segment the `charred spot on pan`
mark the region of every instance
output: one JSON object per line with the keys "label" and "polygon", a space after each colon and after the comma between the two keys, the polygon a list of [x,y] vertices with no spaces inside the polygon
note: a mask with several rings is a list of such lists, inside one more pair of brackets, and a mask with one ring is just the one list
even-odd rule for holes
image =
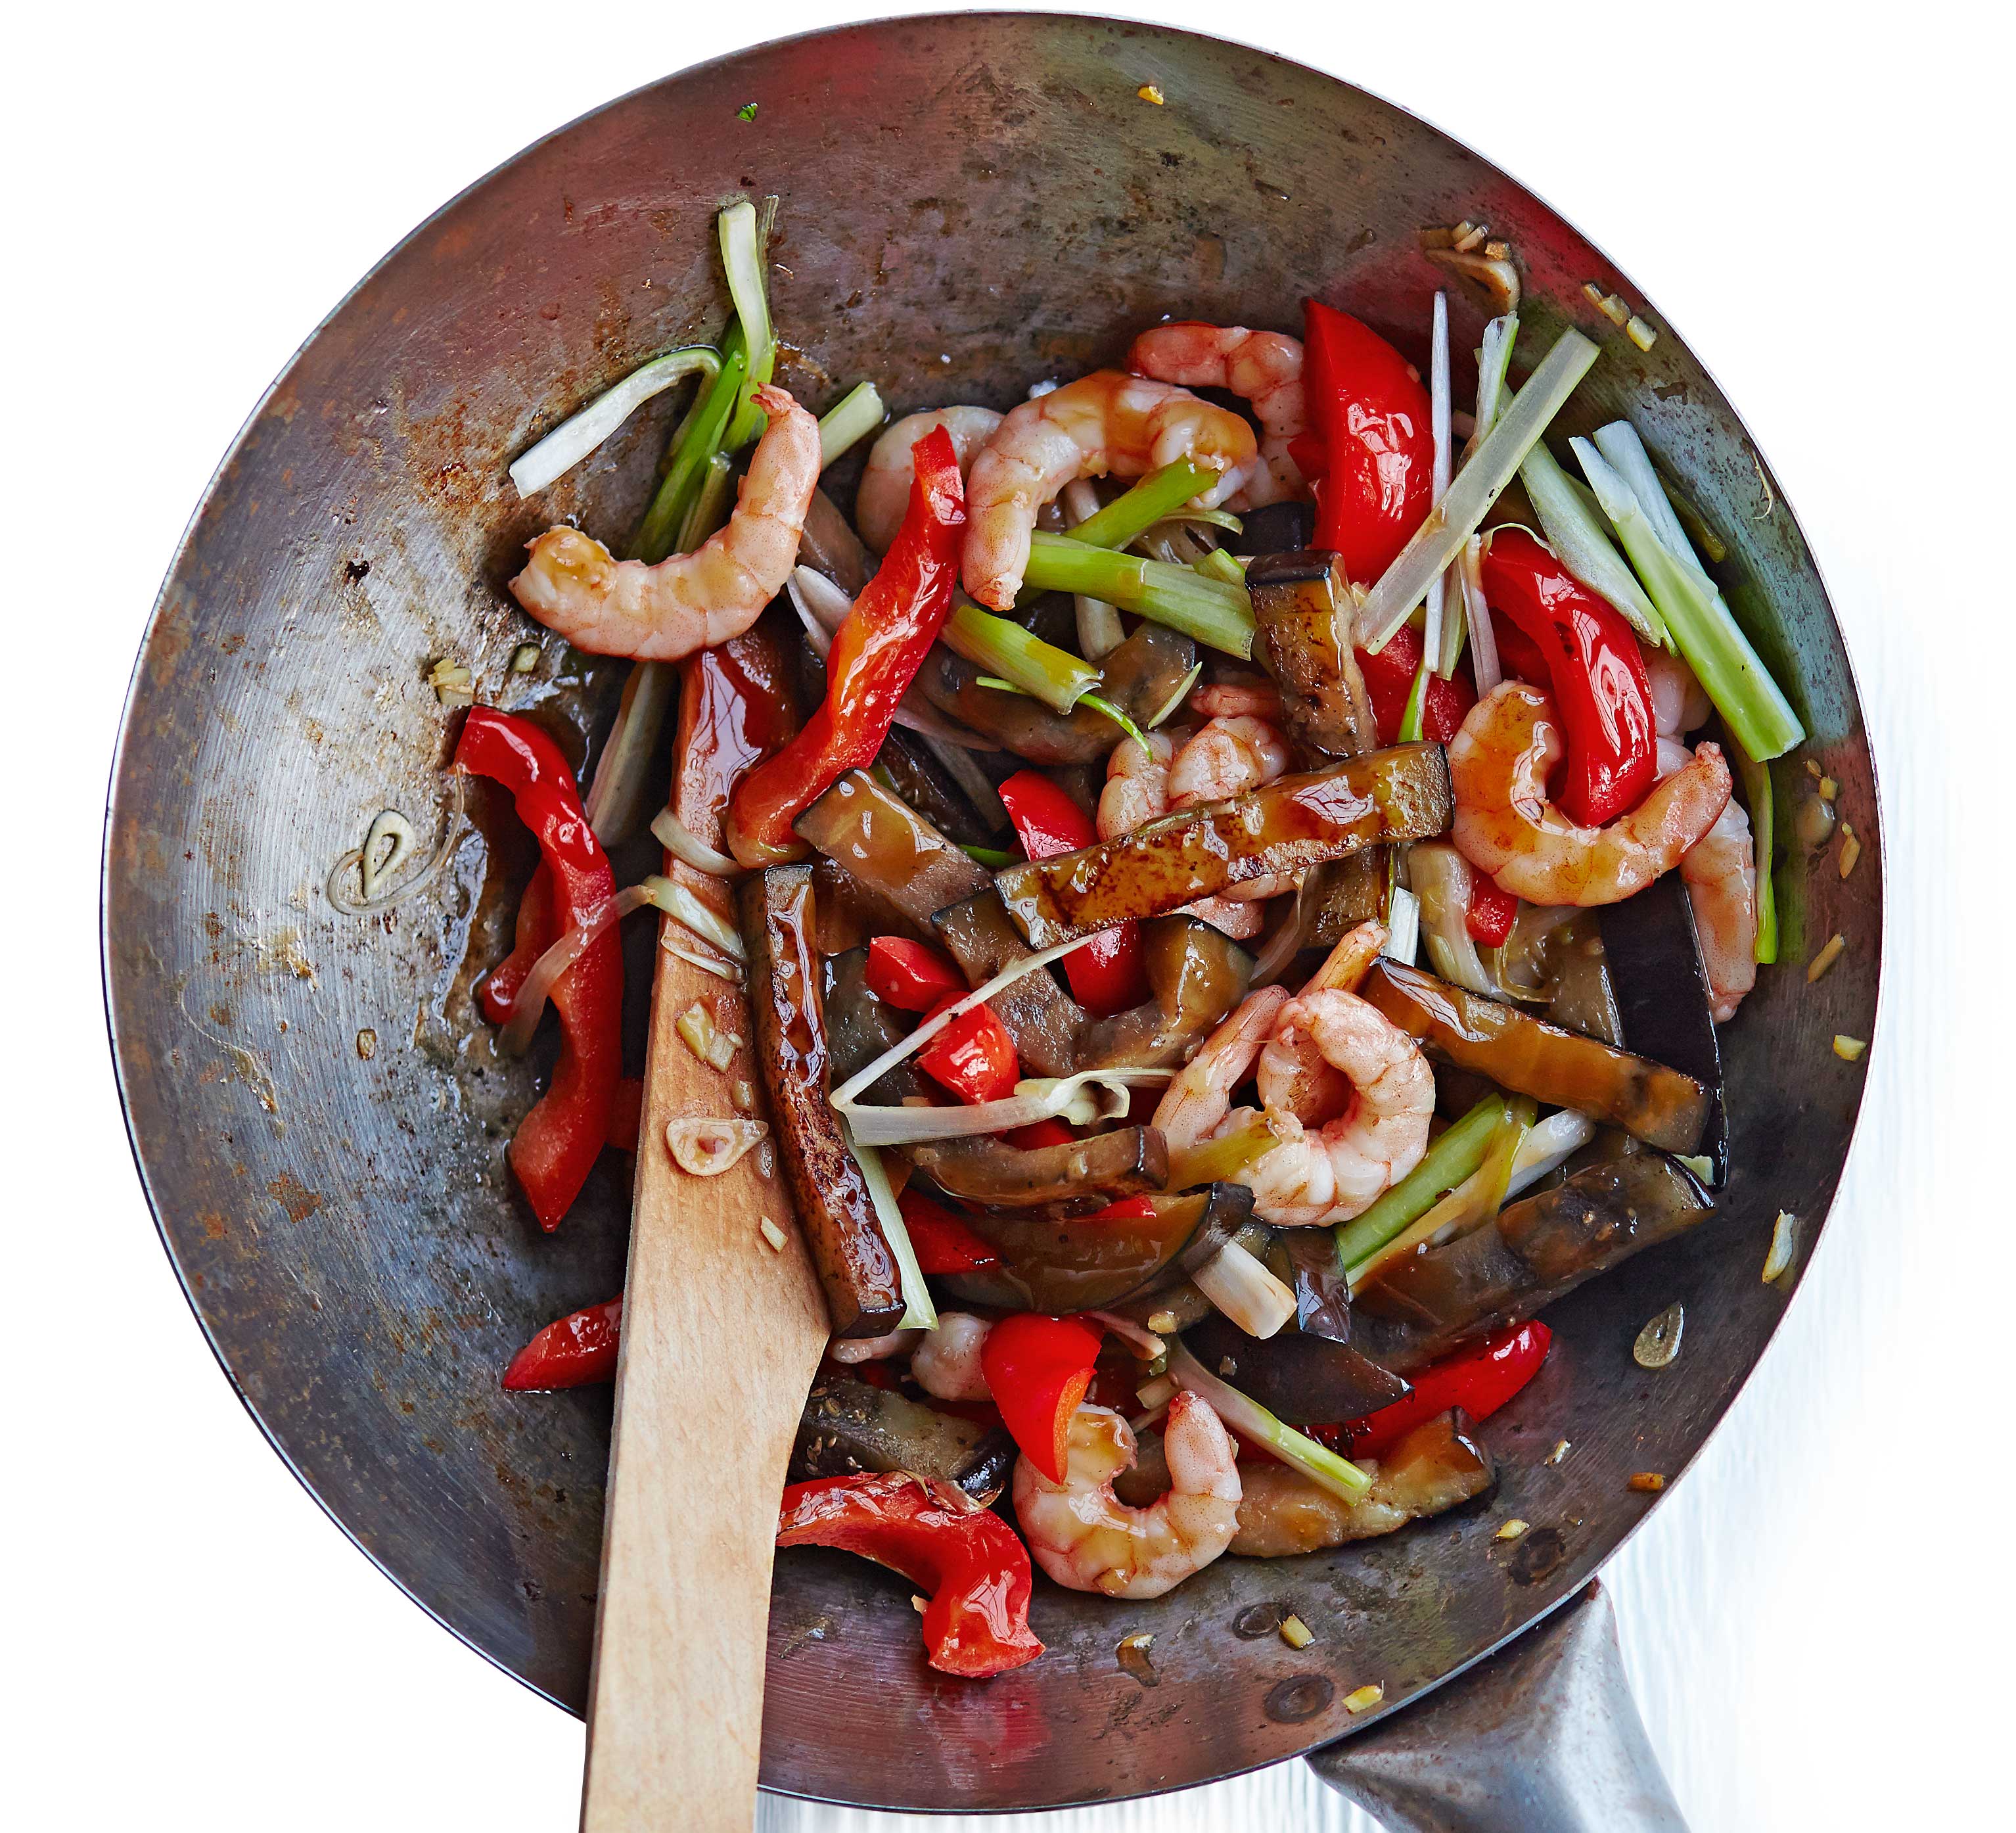
{"label": "charred spot on pan", "polygon": [[1244,1640],[1255,1640],[1276,1634],[1288,1610],[1285,1601],[1275,1601],[1253,1604],[1240,1610],[1233,1619],[1232,1627],[1234,1634]]}
{"label": "charred spot on pan", "polygon": [[1298,1723],[1314,1717],[1329,1706],[1335,1695],[1334,1684],[1324,1676],[1312,1674],[1296,1676],[1277,1684],[1265,1695],[1262,1707],[1269,1718],[1279,1723]]}
{"label": "charred spot on pan", "polygon": [[1567,1553],[1565,1539],[1557,1529],[1549,1527],[1529,1531],[1519,1542],[1507,1568],[1514,1581],[1525,1586],[1538,1583],[1557,1570]]}
{"label": "charred spot on pan", "polygon": [[346,583],[355,584],[360,582],[368,576],[371,569],[369,560],[352,560],[344,563],[344,576]]}

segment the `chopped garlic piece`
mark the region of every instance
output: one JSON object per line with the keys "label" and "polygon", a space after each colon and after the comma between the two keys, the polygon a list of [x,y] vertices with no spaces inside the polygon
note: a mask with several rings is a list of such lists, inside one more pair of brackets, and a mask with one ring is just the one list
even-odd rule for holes
{"label": "chopped garlic piece", "polygon": [[1712,1179],[1714,1170],[1713,1160],[1707,1155],[1675,1154],[1676,1161],[1689,1170],[1697,1179],[1705,1183]]}
{"label": "chopped garlic piece", "polygon": [[1601,308],[1605,316],[1620,328],[1626,325],[1631,315],[1630,309],[1621,294],[1611,293],[1603,301]]}
{"label": "chopped garlic piece", "polygon": [[1796,1219],[1788,1212],[1781,1210],[1775,1220],[1773,1238],[1762,1272],[1762,1281],[1768,1284],[1780,1277],[1790,1268],[1795,1256],[1796,1238]]}
{"label": "chopped garlic piece", "polygon": [[1571,1449],[1571,1442],[1564,1439],[1558,1440],[1543,1461],[1549,1466],[1557,1466],[1562,1463]]}
{"label": "chopped garlic piece", "polygon": [[768,1124],[747,1118],[675,1118],[667,1124],[666,1137],[674,1158],[683,1170],[697,1176],[716,1176],[729,1169],[769,1133]]}
{"label": "chopped garlic piece", "polygon": [[1150,83],[1140,86],[1137,90],[1137,96],[1141,99],[1158,106],[1165,105],[1165,97],[1157,85]]}
{"label": "chopped garlic piece", "polygon": [[1162,1335],[1175,1334],[1177,1328],[1177,1320],[1173,1313],[1165,1310],[1151,1314],[1148,1320],[1148,1327],[1150,1331]]}
{"label": "chopped garlic piece", "polygon": [[1585,296],[1597,309],[1602,310],[1604,305],[1606,295],[1603,289],[1594,282],[1584,283],[1582,290]]}
{"label": "chopped garlic piece", "polygon": [[1845,937],[1838,933],[1830,938],[1814,957],[1807,969],[1806,978],[1809,984],[1816,982],[1828,971],[1845,950]]}
{"label": "chopped garlic piece", "polygon": [[766,1214],[759,1219],[759,1230],[764,1240],[774,1251],[782,1252],[788,1242],[783,1230]]}
{"label": "chopped garlic piece", "polygon": [[1343,1703],[1348,1711],[1355,1715],[1364,1712],[1381,1703],[1384,1698],[1383,1685],[1370,1684],[1357,1688],[1345,1696]]}
{"label": "chopped garlic piece", "polygon": [[1529,1530],[1529,1523],[1522,1519],[1515,1518],[1505,1521],[1496,1531],[1493,1538],[1500,1541],[1514,1541],[1523,1536]]}
{"label": "chopped garlic piece", "polygon": [[1660,1472],[1641,1471],[1633,1474],[1629,1478],[1628,1485],[1630,1489],[1639,1493],[1656,1493],[1663,1490],[1666,1482],[1666,1477]]}
{"label": "chopped garlic piece", "polygon": [[1849,877],[1859,862],[1862,849],[1861,842],[1847,821],[1843,820],[1840,825],[1843,837],[1838,862],[1838,877],[1844,881]]}
{"label": "chopped garlic piece", "polygon": [[1837,780],[1830,776],[1822,776],[1818,781],[1818,792],[1823,800],[1831,801],[1838,796],[1839,786]]}
{"label": "chopped garlic piece", "polygon": [[1843,1061],[1852,1063],[1859,1061],[1867,1049],[1867,1041],[1856,1039],[1843,1034],[1835,1034],[1831,1045],[1834,1053]]}
{"label": "chopped garlic piece", "polygon": [[1642,351],[1649,351],[1658,338],[1658,332],[1641,317],[1634,314],[1629,317],[1625,326],[1627,335],[1633,344]]}
{"label": "chopped garlic piece", "polygon": [[1315,1640],[1312,1633],[1298,1615],[1291,1614],[1283,1619],[1280,1626],[1280,1633],[1282,1640],[1292,1648],[1298,1650],[1307,1647]]}
{"label": "chopped garlic piece", "polygon": [[1151,1646],[1155,1638],[1154,1633],[1137,1632],[1122,1638],[1118,1647],[1125,1649],[1145,1650]]}
{"label": "chopped garlic piece", "polygon": [[528,642],[517,645],[510,659],[509,671],[513,675],[529,673],[537,668],[542,653],[539,644]]}

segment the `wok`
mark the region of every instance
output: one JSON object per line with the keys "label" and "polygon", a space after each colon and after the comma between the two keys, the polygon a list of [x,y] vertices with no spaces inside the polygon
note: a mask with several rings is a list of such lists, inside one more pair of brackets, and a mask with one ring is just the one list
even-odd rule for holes
{"label": "wok", "polygon": [[[1836,1190],[1863,1086],[1828,1039],[1871,1035],[1880,956],[1880,839],[1870,754],[1843,643],[1801,531],[1732,407],[1641,292],[1546,205],[1479,157],[1403,111],[1325,75],[1240,46],[1134,23],[1028,15],[966,15],[849,27],[751,51],[655,83],[541,142],[450,203],[379,265],[308,342],[251,417],[211,484],[164,587],[139,661],[114,770],[106,844],[103,948],[110,1027],[136,1158],[167,1247],[221,1363],[273,1445],[358,1546],[444,1626],[559,1705],[581,1710],[589,1666],[610,1406],[607,1392],[508,1396],[497,1372],[537,1326],[618,1287],[628,1208],[622,1160],[610,1154],[560,1233],[543,1239],[509,1181],[503,1147],[534,1093],[534,1067],[499,1057],[470,1007],[471,980],[500,953],[527,849],[481,798],[434,887],[377,920],[340,914],[323,877],[383,807],[404,809],[426,848],[450,816],[444,769],[455,723],[425,680],[435,659],[460,659],[506,705],[542,698],[589,733],[607,723],[620,669],[555,661],[511,686],[508,658],[531,632],[502,589],[529,535],[564,514],[620,531],[643,500],[671,397],[532,508],[505,481],[506,460],[617,375],[722,322],[711,213],[734,193],[779,195],[773,280],[786,382],[818,408],[869,376],[897,410],[966,398],[1006,406],[1033,380],[1116,360],[1133,330],[1165,315],[1287,325],[1311,291],[1359,312],[1424,363],[1427,299],[1445,278],[1419,253],[1417,227],[1471,218],[1513,242],[1525,272],[1524,352],[1576,322],[1604,351],[1577,403],[1589,423],[1625,411],[1729,549],[1716,573],[1813,736],[1780,770],[1781,820],[1810,757],[1835,779],[1865,851],[1852,878],[1801,855],[1782,870],[1786,950],[1725,1037],[1737,1172],[1717,1217],[1550,1310],[1557,1346],[1542,1376],[1487,1428],[1504,1471],[1498,1503],[1362,1546],[1283,1563],[1225,1558],[1161,1601],[1122,1606],[1039,1586],[1040,1662],[983,1686],[924,1668],[905,1582],[840,1554],[799,1551],[779,1561],[771,1621],[763,1781],[776,1791],[866,1806],[1006,1810],[1107,1799],[1218,1778],[1352,1735],[1341,1761],[1423,1720],[1373,1729],[1577,1594],[1653,1507],[1627,1475],[1688,1466],[1775,1331]],[[1683,1353],[1658,1373],[1631,1360],[1640,1326],[1676,1299],[1687,1306]],[[1661,331],[1640,353],[1586,303],[1584,282],[1622,291]],[[1801,1220],[1797,1269],[1775,1286],[1758,1277],[1777,1210]],[[1455,350],[1476,346],[1485,309],[1453,286]],[[1152,1677],[1124,1670],[1115,1644],[1153,1631]],[[1797,967],[1837,931],[1846,950],[1816,985]],[[1319,1630],[1299,1652],[1272,1632],[1284,1606]],[[1354,1718],[1345,1697],[1371,1680],[1384,1704]],[[1507,1514],[1535,1524],[1516,1546],[1491,1538]]]}

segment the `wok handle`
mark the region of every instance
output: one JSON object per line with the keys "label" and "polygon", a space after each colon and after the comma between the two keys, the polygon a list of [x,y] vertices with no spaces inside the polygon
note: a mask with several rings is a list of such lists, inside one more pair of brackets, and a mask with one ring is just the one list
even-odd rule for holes
{"label": "wok handle", "polygon": [[1598,1584],[1595,1583],[1496,1654],[1388,1720],[1314,1752],[1308,1759],[1320,1777],[1395,1833],[1687,1833],[1686,1824],[1651,1748],[1624,1673],[1612,1606]]}

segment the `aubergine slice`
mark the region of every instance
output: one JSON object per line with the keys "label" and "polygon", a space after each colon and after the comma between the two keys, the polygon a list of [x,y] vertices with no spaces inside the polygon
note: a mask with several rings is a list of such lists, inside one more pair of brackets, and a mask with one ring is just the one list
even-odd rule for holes
{"label": "aubergine slice", "polygon": [[1626,1048],[1689,1075],[1711,1092],[1710,1113],[1697,1150],[1713,1165],[1711,1183],[1717,1188],[1727,1181],[1729,1151],[1723,1074],[1709,988],[1689,898],[1681,875],[1673,871],[1630,898],[1602,909],[1599,915],[1605,957]]}
{"label": "aubergine slice", "polygon": [[1348,1345],[1297,1329],[1283,1329],[1265,1341],[1251,1337],[1222,1316],[1215,1315],[1183,1333],[1184,1343],[1206,1368],[1222,1372],[1226,1380],[1288,1424],[1328,1423],[1355,1419],[1405,1397],[1411,1385]]}
{"label": "aubergine slice", "polygon": [[929,941],[932,932],[912,920],[897,906],[863,880],[831,859],[821,858],[815,862],[815,896],[817,914],[817,945],[822,955],[837,955],[861,947],[879,935]]}
{"label": "aubergine slice", "polygon": [[741,927],[749,955],[748,982],[755,1048],[782,1166],[827,1301],[834,1335],[873,1338],[893,1330],[904,1309],[899,1272],[859,1166],[846,1146],[829,1099],[830,1049],[821,1005],[821,966],[815,945],[816,916],[812,866],[772,867],[751,877],[740,894]]}
{"label": "aubergine slice", "polygon": [[1014,1217],[981,1212],[967,1219],[1002,1259],[999,1267],[942,1277],[938,1282],[953,1296],[966,1302],[1055,1315],[1103,1309],[1175,1284],[1208,1262],[1251,1219],[1251,1193],[1237,1185],[1215,1184],[1198,1191],[1155,1197],[1152,1215],[1092,1222]]}
{"label": "aubergine slice", "polygon": [[1682,1233],[1712,1212],[1713,1201],[1687,1169],[1665,1154],[1640,1151],[1585,1166],[1556,1187],[1507,1205],[1496,1219],[1449,1242],[1395,1261],[1359,1287],[1354,1300],[1353,1345],[1388,1370],[1406,1374],[1443,1356],[1467,1341],[1527,1319],[1579,1284],[1645,1249]]}
{"label": "aubergine slice", "polygon": [[922,813],[951,840],[962,845],[995,846],[1006,830],[1005,817],[998,826],[985,816],[929,747],[913,733],[902,727],[891,726],[877,754],[876,762],[902,800]]}
{"label": "aubergine slice", "polygon": [[[907,1031],[898,1013],[877,997],[866,984],[867,949],[855,946],[822,963],[822,1010],[828,1039],[829,1075],[834,1085],[842,1083],[902,1041]],[[864,1092],[871,1100],[895,1104],[930,1093],[913,1062],[906,1060],[892,1066]]]}
{"label": "aubergine slice", "polygon": [[913,1165],[949,1195],[964,1201],[999,1208],[1045,1208],[1058,1218],[1091,1214],[1125,1197],[1164,1190],[1168,1179],[1168,1154],[1163,1133],[1152,1126],[1135,1125],[1047,1147],[1025,1148],[989,1136],[919,1143],[905,1148]]}
{"label": "aubergine slice", "polygon": [[952,1482],[989,1505],[1005,1487],[1017,1453],[1006,1431],[938,1410],[902,1395],[844,1375],[828,1375],[816,1381],[806,1397],[788,1469],[789,1481],[898,1470]]}
{"label": "aubergine slice", "polygon": [[1508,1004],[1480,996],[1384,957],[1367,972],[1359,995],[1416,1039],[1431,1059],[1488,1077],[1502,1088],[1609,1122],[1664,1152],[1693,1153],[1705,1134],[1712,1104],[1712,1091],[1690,1075],[1550,1024]]}
{"label": "aubergine slice", "polygon": [[794,826],[801,837],[894,905],[906,919],[923,928],[935,911],[987,889],[988,872],[900,798],[862,771],[846,772],[800,816]]}
{"label": "aubergine slice", "polygon": [[[1024,1068],[1038,1076],[1071,1075],[1078,1067],[1078,1039],[1090,1018],[1047,970],[1029,972],[994,996],[988,1003],[1013,1039]],[[1030,953],[990,884],[976,895],[935,913],[932,929],[972,985],[977,987]]]}
{"label": "aubergine slice", "polygon": [[830,578],[853,598],[859,596],[875,568],[869,554],[846,517],[822,488],[815,488],[805,517],[799,542],[798,559]]}
{"label": "aubergine slice", "polygon": [[1077,852],[1010,866],[995,874],[995,883],[1012,918],[1032,947],[1048,946],[1121,921],[1161,915],[1250,880],[1299,870],[1381,843],[1431,837],[1448,827],[1453,807],[1445,759],[1440,745],[1418,742],[1345,760],[1323,771],[1294,775],[1221,801],[1197,805],[1147,823],[1132,833]]}
{"label": "aubergine slice", "polygon": [[1157,1068],[1180,1064],[1247,994],[1255,964],[1252,956],[1220,931],[1195,918],[1178,915],[1151,920],[1141,926],[1143,966],[1153,996],[1135,1008],[1085,1024],[1077,1040],[1075,1064],[1078,1069]]}
{"label": "aubergine slice", "polygon": [[1496,1482],[1496,1464],[1466,1413],[1455,1409],[1421,1423],[1399,1440],[1379,1464],[1370,1490],[1355,1503],[1347,1503],[1291,1467],[1263,1459],[1241,1460],[1242,1494],[1231,1553],[1255,1558],[1289,1557],[1394,1532],[1411,1521],[1436,1515],[1487,1493]]}
{"label": "aubergine slice", "polygon": [[1228,538],[1226,546],[1232,553],[1254,557],[1308,548],[1313,541],[1316,517],[1313,503],[1293,499],[1287,499],[1242,513],[1240,531]]}

